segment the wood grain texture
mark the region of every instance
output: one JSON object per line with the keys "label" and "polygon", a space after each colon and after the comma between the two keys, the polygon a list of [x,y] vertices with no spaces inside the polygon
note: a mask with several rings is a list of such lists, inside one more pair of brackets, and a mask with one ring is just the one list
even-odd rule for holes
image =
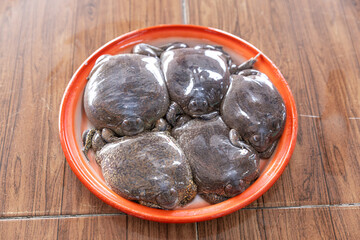
{"label": "wood grain texture", "polygon": [[127,229],[128,239],[180,239],[196,239],[196,231],[195,224],[169,224],[152,222],[134,217],[128,215]]}
{"label": "wood grain texture", "polygon": [[335,239],[333,225],[329,208],[318,208],[313,208],[284,209],[271,209],[263,211],[266,231],[266,235],[267,239]]}
{"label": "wood grain texture", "polygon": [[45,240],[56,239],[57,235],[58,227],[58,219],[35,219],[31,220],[25,219],[20,220],[14,220],[0,221],[0,235],[2,239],[10,239],[14,240],[27,239],[43,239]]}
{"label": "wood grain texture", "polygon": [[[302,46],[300,58],[303,65],[303,73],[305,66],[313,85],[311,90],[315,100],[314,108],[315,114],[321,117],[316,127],[317,137],[321,153],[321,158],[328,190],[331,204],[360,202],[360,189],[358,185],[360,178],[359,170],[360,164],[360,157],[359,138],[360,134],[359,123],[360,109],[359,62],[357,57],[354,53],[356,39],[351,38],[350,31],[359,32],[354,29],[350,29],[347,23],[350,19],[345,19],[342,4],[338,1],[328,1],[313,3],[309,1],[304,3],[304,8],[310,10],[303,13],[294,12],[294,26],[297,30],[294,34]],[[306,26],[299,23],[300,19],[311,19],[311,23]],[[355,20],[359,15],[352,15]],[[296,3],[292,2],[293,8]]]}
{"label": "wood grain texture", "polygon": [[262,210],[254,210],[244,209],[237,212],[218,219],[213,220],[204,222],[197,223],[198,231],[198,235],[199,239],[209,239],[213,240],[220,239],[266,239],[264,222]]}
{"label": "wood grain texture", "polygon": [[[32,1],[14,0],[0,3],[0,79],[0,238],[11,239],[245,239],[358,239],[360,226],[360,105],[360,5],[358,0],[299,0],[247,0],[243,1],[229,0],[159,0],[141,1],[119,0],[82,0],[72,1],[36,0]],[[83,186],[73,173],[66,162],[58,138],[58,111],[63,93],[73,73],[88,56],[105,43],[122,34],[136,29],[159,24],[179,24],[184,22],[218,28],[241,37],[262,50],[279,68],[288,82],[296,101],[299,115],[299,130],[296,148],[289,164],[283,174],[270,190],[246,208],[221,218],[195,224],[166,224],[151,222],[126,215],[102,202]]]}
{"label": "wood grain texture", "polygon": [[350,207],[342,208],[330,208],[331,216],[332,216],[335,233],[336,238],[339,239],[351,239],[355,240],[359,238],[360,234],[360,207],[358,206],[352,206],[354,207],[348,206]]}
{"label": "wood grain texture", "polygon": [[111,239],[196,239],[196,233],[195,224],[173,224],[157,223],[139,219],[134,217],[124,215],[112,216],[105,216],[88,216],[66,217],[55,217],[44,219],[28,219],[0,221],[0,234],[2,237],[6,236],[6,239],[72,239],[102,239],[106,240]]}
{"label": "wood grain texture", "polygon": [[127,216],[113,216],[91,217],[70,218],[66,218],[58,219],[58,226],[57,239],[101,239],[105,240],[114,239],[127,239]]}
{"label": "wood grain texture", "polygon": [[[205,25],[222,29],[230,32],[252,43],[272,59],[282,72],[294,95],[297,104],[299,116],[299,129],[297,146],[289,165],[279,181],[261,198],[250,206],[294,206],[319,204],[360,202],[360,189],[356,184],[359,180],[360,175],[358,170],[360,158],[359,145],[359,115],[359,100],[360,94],[358,58],[353,49],[358,48],[355,44],[359,31],[358,23],[359,11],[354,11],[354,2],[346,1],[342,4],[346,6],[348,14],[344,14],[344,8],[340,1],[319,1],[315,4],[310,1],[226,1],[207,1],[197,0],[188,2],[189,23]],[[351,30],[352,34],[348,34],[352,23]]]}
{"label": "wood grain texture", "polygon": [[[0,186],[2,190],[0,208],[0,216],[59,214],[60,210],[65,159],[58,138],[58,110],[62,95],[72,71],[72,61],[73,43],[67,41],[72,34],[73,24],[72,1],[55,2],[51,4],[47,1],[9,1],[1,4],[1,18],[0,23],[1,33],[0,83],[2,90],[0,97],[1,108],[0,123],[0,151],[1,155],[0,168]],[[57,19],[63,19],[61,24],[57,24]],[[60,7],[63,11],[57,11]]]}
{"label": "wood grain texture", "polygon": [[103,44],[124,33],[138,28],[165,23],[181,23],[181,8],[180,1],[176,4],[169,4],[169,1],[155,0],[144,3],[137,1],[50,1],[39,0],[35,1],[10,1],[0,5],[0,27],[2,31],[0,42],[0,84],[2,91],[0,98],[0,144],[0,170],[1,188],[5,194],[0,196],[0,216],[50,215],[64,213],[118,212],[93,196],[75,177],[66,163],[58,138],[58,109],[66,86],[75,70],[89,55]]}
{"label": "wood grain texture", "polygon": [[[291,208],[257,209],[244,209],[219,219],[200,223],[198,223],[198,229],[199,239],[295,239],[335,239],[334,223],[332,221],[330,210],[341,213],[349,211],[348,208],[333,207],[329,209],[328,207],[312,208]],[[360,211],[356,208],[353,214],[349,217],[348,222],[349,227],[345,226],[346,223],[342,224],[343,228],[339,227],[339,232],[348,236],[354,236],[353,232],[359,232],[354,228],[358,226],[358,215]],[[345,232],[349,229],[350,233]],[[340,239],[348,239],[346,238],[337,238]]]}
{"label": "wood grain texture", "polygon": [[318,239],[356,239],[359,235],[359,226],[360,208],[352,206],[346,207],[325,207],[303,208],[245,209],[239,211],[240,214],[231,214],[220,219],[198,223],[196,229],[194,224],[169,224],[152,222],[125,215],[115,216],[103,216],[54,217],[46,219],[28,219],[0,221],[0,234],[8,239],[24,239],[30,236],[34,236],[38,239],[150,239],[196,239],[196,231],[199,239]]}
{"label": "wood grain texture", "polygon": [[[170,24],[181,23],[182,19],[181,12],[181,1],[174,2],[170,0],[165,1],[161,0],[143,1],[125,1],[109,0],[105,1],[95,0],[89,1],[78,1],[76,8],[73,10],[76,12],[75,27],[75,31],[73,37],[74,51],[73,58],[75,71],[78,66],[97,49],[107,42],[127,32],[137,29],[165,23]],[[72,172],[67,165],[65,169],[64,188],[64,193],[61,214],[77,214],[100,213],[117,213],[119,211],[108,206],[98,199],[82,185]]]}

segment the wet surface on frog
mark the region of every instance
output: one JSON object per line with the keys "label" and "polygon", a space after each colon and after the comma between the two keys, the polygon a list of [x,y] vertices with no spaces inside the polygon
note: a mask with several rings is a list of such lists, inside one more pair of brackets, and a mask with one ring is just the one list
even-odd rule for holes
{"label": "wet surface on frog", "polygon": [[100,57],[97,61],[89,76],[89,81],[86,86],[84,96],[84,106],[86,114],[90,121],[97,129],[108,128],[112,130],[120,136],[129,135],[134,135],[151,128],[156,121],[166,114],[169,104],[169,98],[158,58],[151,57],[135,54],[121,54],[116,56],[105,55]]}
{"label": "wet surface on frog", "polygon": [[[240,194],[260,175],[260,158],[270,157],[282,132],[285,116],[281,115],[285,108],[280,96],[266,75],[254,70],[240,70],[244,68],[252,68],[260,54],[237,67],[220,46],[202,45],[191,47],[182,43],[172,43],[162,47],[156,47],[145,44],[136,45],[132,54],[122,54],[114,56],[105,55],[100,57],[89,76],[84,98],[86,110],[90,120],[96,127],[91,143],[93,150],[98,151],[96,160],[100,165],[106,182],[116,193],[125,198],[150,207],[169,209],[182,207],[194,198],[198,189],[199,195],[208,202],[214,204]],[[169,125],[174,127],[172,134],[176,141],[167,133],[161,133],[156,131],[170,131]],[[104,130],[113,133],[110,138],[105,138]],[[248,118],[248,122],[239,117],[239,113]],[[180,163],[180,167],[174,171],[174,166]],[[160,118],[166,114],[167,122]],[[160,119],[162,124],[153,127]],[[151,128],[153,132],[142,133]],[[250,82],[242,85],[244,79]],[[133,137],[118,138],[125,135]],[[233,134],[229,137],[230,129]]]}
{"label": "wet surface on frog", "polygon": [[229,140],[229,129],[219,116],[209,121],[197,119],[192,120],[180,127],[173,129],[172,134],[178,142],[181,147],[184,151],[189,161],[194,178],[194,180],[198,187],[199,194],[206,200],[211,203],[216,203],[237,195],[244,191],[248,187],[250,183],[258,177],[259,173],[259,166],[260,160],[256,152],[249,147],[249,149],[235,147]]}
{"label": "wet surface on frog", "polygon": [[215,50],[198,48],[183,48],[164,51],[161,55],[161,61],[164,74],[170,97],[173,101],[180,105],[184,112],[190,116],[195,117],[218,110],[222,99],[228,89],[229,83],[229,74],[228,57],[223,52]]}
{"label": "wet surface on frog", "polygon": [[245,70],[236,75],[231,75],[231,83],[228,91],[223,100],[221,107],[221,114],[225,123],[231,128],[236,130],[243,140],[251,145],[260,153],[260,157],[265,158],[269,158],[275,149],[277,142],[283,131],[285,123],[286,115],[285,105],[282,98],[275,87],[266,75],[256,70]]}
{"label": "wet surface on frog", "polygon": [[101,150],[97,152],[97,162],[100,163],[105,181],[116,193],[125,198],[131,200],[135,200],[144,205],[166,209],[172,209],[178,206],[182,206],[193,199],[196,194],[196,186],[193,181],[192,174],[184,153],[177,145],[172,137],[165,133],[157,132],[148,132],[132,137],[124,137],[119,141],[105,145]]}

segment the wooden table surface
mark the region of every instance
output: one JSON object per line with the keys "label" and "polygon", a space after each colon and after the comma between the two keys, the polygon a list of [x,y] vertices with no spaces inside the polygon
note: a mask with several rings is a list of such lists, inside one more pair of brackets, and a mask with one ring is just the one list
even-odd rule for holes
{"label": "wooden table surface", "polygon": [[[245,0],[241,1],[229,0],[218,1],[200,0],[160,0],[138,1],[114,0],[32,0],[1,0],[0,5],[0,157],[0,239],[132,239],[318,239],[359,239],[360,233],[360,34],[360,0]],[[299,129],[296,148],[289,164],[283,174],[270,190],[246,208],[216,220],[189,224],[163,224],[139,219],[120,212],[105,204],[84,187],[71,170],[66,161],[60,144],[58,132],[58,113],[62,95],[73,73],[91,53],[110,40],[131,30],[161,24],[180,24],[184,23],[215,27],[234,34],[248,41],[263,51],[280,68],[292,91],[297,105],[299,117]]]}

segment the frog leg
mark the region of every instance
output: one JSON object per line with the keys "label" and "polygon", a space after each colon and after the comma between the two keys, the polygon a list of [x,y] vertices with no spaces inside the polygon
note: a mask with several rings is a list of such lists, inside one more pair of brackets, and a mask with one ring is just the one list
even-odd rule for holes
{"label": "frog leg", "polygon": [[176,207],[178,203],[178,192],[173,188],[172,188],[168,190],[163,192],[163,193],[158,195],[155,199],[156,203],[152,202],[148,202],[141,200],[139,200],[139,203],[146,206],[155,208],[166,209],[172,209]]}
{"label": "frog leg", "polygon": [[260,152],[259,155],[260,158],[264,158],[266,159],[270,158],[274,151],[277,145],[278,141],[277,139],[275,142],[273,142],[271,146],[263,152]]}
{"label": "frog leg", "polygon": [[181,42],[172,42],[174,43],[170,43],[162,46],[160,48],[164,50],[162,51],[167,51],[175,49],[186,48],[190,47],[185,43]]}
{"label": "frog leg", "polygon": [[177,121],[176,126],[179,127],[185,124],[191,120],[192,119],[191,117],[187,115],[183,115],[182,117],[181,115]]}
{"label": "frog leg", "polygon": [[139,54],[154,57],[159,57],[164,50],[161,48],[147,44],[143,43],[141,43],[136,45],[135,45],[133,49],[132,48],[132,53],[137,54]]}
{"label": "frog leg", "polygon": [[236,74],[240,74],[238,73],[244,70],[253,68],[254,64],[256,63],[257,59],[261,54],[262,53],[258,53],[255,57],[251,58],[248,60],[244,62],[238,66],[237,67],[235,75]]}
{"label": "frog leg", "polygon": [[218,51],[222,53],[227,57],[230,58],[230,55],[226,52],[224,51],[222,46],[216,45],[204,44],[200,44],[195,46],[194,45],[194,49],[203,49],[207,50],[205,49],[211,50]]}
{"label": "frog leg", "polygon": [[182,109],[177,103],[173,102],[170,105],[170,106],[166,115],[166,120],[174,127],[176,126],[180,126],[180,124],[183,124],[190,120],[190,117],[185,115],[185,114]]}
{"label": "frog leg", "polygon": [[194,199],[197,193],[197,186],[191,179],[189,184],[181,195],[183,195],[183,199],[180,202],[180,206],[184,206],[188,203]]}
{"label": "frog leg", "polygon": [[260,71],[253,69],[247,69],[245,70],[244,70],[238,73],[238,75],[245,76],[243,77],[252,76],[257,76],[261,77],[265,75],[266,76],[265,74],[260,72]]}
{"label": "frog leg", "polygon": [[82,150],[88,161],[89,161],[88,157],[87,155],[89,150],[92,149],[96,152],[100,150],[106,143],[101,136],[101,135],[100,131],[93,128],[94,129],[89,129],[85,131],[84,132],[82,136],[83,145],[84,145],[83,149]]}
{"label": "frog leg", "polygon": [[209,120],[214,118],[218,116],[219,114],[219,112],[216,111],[206,114],[201,115],[200,118],[204,120]]}
{"label": "frog leg", "polygon": [[205,44],[195,45],[194,49],[205,49],[217,51],[221,52],[223,54],[227,61],[228,66],[229,66],[230,72],[231,74],[235,73],[230,69],[233,69],[237,67],[234,63],[233,65],[230,55],[226,52],[224,51],[222,46],[216,45]]}
{"label": "frog leg", "polygon": [[93,137],[92,136],[92,141],[91,146],[92,144],[92,150],[93,148],[94,152],[96,152],[102,149],[103,146],[107,143],[102,137],[101,132],[100,130],[96,130],[96,131]]}
{"label": "frog leg", "polygon": [[163,208],[156,204],[151,202],[148,202],[140,200],[139,201],[138,200],[139,204],[149,207],[154,208],[163,209]]}
{"label": "frog leg", "polygon": [[96,129],[88,129],[83,132],[82,137],[83,146],[84,146],[82,150],[86,157],[89,150],[92,146],[92,140],[95,133],[96,133]]}
{"label": "frog leg", "polygon": [[229,133],[229,139],[232,145],[236,146],[234,147],[244,148],[248,149],[248,145],[245,143],[244,143],[242,138],[239,134],[235,129],[231,129]]}
{"label": "frog leg", "polygon": [[260,176],[260,170],[258,167],[253,173],[247,176],[242,179],[245,184],[245,188],[248,188],[252,183],[253,182]]}
{"label": "frog leg", "polygon": [[103,128],[101,132],[101,137],[108,143],[119,141],[120,139],[116,134],[115,132],[108,128]]}
{"label": "frog leg", "polygon": [[154,129],[152,131],[156,132],[161,131],[169,131],[171,127],[170,128],[170,124],[166,122],[167,121],[162,118],[160,118],[160,119],[156,121]]}
{"label": "frog leg", "polygon": [[205,49],[217,51],[224,52],[222,46],[215,45],[205,44],[200,44],[195,46],[194,45],[194,49]]}
{"label": "frog leg", "polygon": [[228,199],[227,197],[219,195],[215,193],[200,193],[199,195],[206,201],[212,204],[214,204],[222,202]]}

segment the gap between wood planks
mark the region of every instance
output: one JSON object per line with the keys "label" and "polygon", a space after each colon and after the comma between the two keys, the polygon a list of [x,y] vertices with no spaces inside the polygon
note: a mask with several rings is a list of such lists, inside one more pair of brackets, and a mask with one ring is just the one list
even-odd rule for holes
{"label": "gap between wood planks", "polygon": [[[300,117],[315,118],[319,118],[320,120],[321,116],[313,115],[311,115],[299,114]],[[352,120],[360,120],[360,117],[350,117],[347,119]]]}
{"label": "gap between wood planks", "polygon": [[[100,214],[77,214],[71,215],[73,214],[59,215],[54,215],[32,216],[24,216],[4,217],[0,217],[0,222],[2,221],[17,220],[27,220],[50,219],[60,219],[75,218],[98,217],[122,216],[127,216],[127,214],[125,213],[112,213],[104,214],[98,213]],[[285,210],[300,209],[323,208],[335,208],[360,207],[360,203],[353,203],[349,204],[337,204],[329,205],[330,204],[323,205],[312,205],[294,206],[272,207],[252,207],[240,209],[243,210]]]}
{"label": "gap between wood planks", "polygon": [[182,4],[182,16],[183,24],[188,24],[189,20],[188,22],[188,12],[187,9],[188,11],[187,3],[188,5],[187,0],[181,0]]}

